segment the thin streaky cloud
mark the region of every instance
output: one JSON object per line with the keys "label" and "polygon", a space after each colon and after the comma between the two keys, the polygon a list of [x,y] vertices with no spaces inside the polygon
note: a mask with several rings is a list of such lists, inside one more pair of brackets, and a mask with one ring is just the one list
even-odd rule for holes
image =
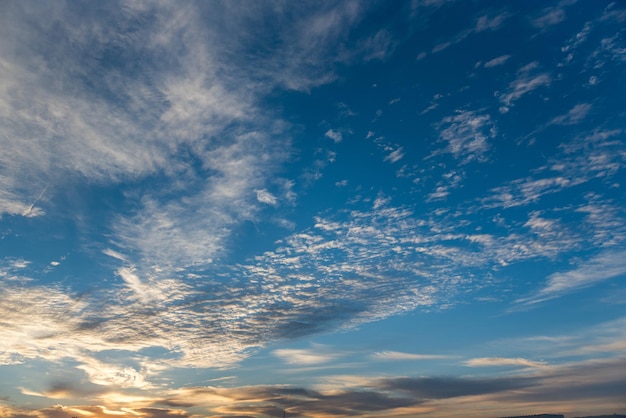
{"label": "thin streaky cloud", "polygon": [[511,55],[504,55],[497,57],[485,62],[483,66],[486,68],[490,68],[502,65],[506,63],[511,57]]}
{"label": "thin streaky cloud", "polygon": [[546,362],[529,360],[524,358],[513,358],[491,357],[485,357],[483,358],[475,358],[465,361],[464,364],[469,367],[486,367],[509,366],[519,366],[535,368],[541,368],[549,366]]}
{"label": "thin streaky cloud", "polygon": [[547,73],[541,73],[543,74],[531,75],[523,74],[509,84],[509,89],[499,98],[504,106],[504,109],[506,109],[525,95],[540,87],[547,87],[551,85],[552,81],[552,77]]}
{"label": "thin streaky cloud", "polygon": [[338,357],[338,354],[326,352],[323,348],[318,347],[315,349],[284,349],[274,350],[273,354],[289,364],[300,365],[314,365],[326,363],[333,360]]}
{"label": "thin streaky cloud", "polygon": [[626,274],[626,258],[624,253],[619,251],[605,251],[577,268],[566,272],[554,273],[548,277],[545,287],[539,290],[536,295],[526,298],[517,299],[517,303],[530,305],[559,297],[576,290],[592,286],[600,282],[622,276]]}
{"label": "thin streaky cloud", "polygon": [[394,351],[384,351],[382,352],[378,352],[371,355],[371,359],[386,361],[402,361],[409,360],[407,361],[416,360],[430,360],[447,359],[452,357],[447,355],[427,354],[419,354],[402,352]]}
{"label": "thin streaky cloud", "polygon": [[549,123],[552,124],[568,125],[580,123],[588,114],[593,106],[587,103],[582,103],[576,105],[565,114],[564,115],[560,115],[552,119]]}

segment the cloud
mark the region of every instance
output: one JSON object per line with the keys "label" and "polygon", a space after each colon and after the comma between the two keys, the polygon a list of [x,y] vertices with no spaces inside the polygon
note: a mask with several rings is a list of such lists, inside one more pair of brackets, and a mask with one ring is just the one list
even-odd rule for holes
{"label": "cloud", "polygon": [[518,179],[513,181],[508,185],[499,187],[492,189],[493,195],[483,200],[483,203],[488,207],[502,207],[506,208],[526,205],[532,202],[536,202],[543,196],[549,194],[557,193],[565,189],[582,183],[585,180],[579,178],[571,180],[563,176],[559,176],[540,178],[536,179],[532,178]]}
{"label": "cloud", "polygon": [[[173,403],[221,401],[210,408],[211,414],[247,416],[286,409],[303,414],[310,410],[331,415],[349,415],[370,410],[428,411],[427,400],[471,396],[472,379],[377,382],[335,393],[299,388],[191,388],[173,393],[164,388],[168,370],[189,367],[219,369],[235,366],[261,346],[331,330],[344,329],[411,310],[450,306],[464,294],[486,284],[484,278],[502,263],[554,256],[572,248],[578,238],[551,212],[533,212],[527,221],[477,232],[460,201],[457,211],[414,212],[414,207],[393,204],[395,198],[360,196],[354,206],[315,214],[308,227],[277,215],[274,221],[290,227],[289,234],[250,257],[229,265],[233,233],[245,222],[256,222],[262,210],[296,199],[294,182],[276,179],[291,156],[290,126],[261,104],[265,92],[283,88],[305,91],[336,78],[335,66],[354,60],[385,59],[394,47],[388,32],[369,33],[356,42],[349,34],[362,17],[363,5],[357,2],[299,8],[249,6],[242,11],[226,2],[208,6],[129,3],[119,12],[106,5],[78,19],[78,9],[59,3],[40,10],[26,4],[9,6],[8,30],[18,46],[3,42],[0,111],[7,122],[0,129],[0,212],[20,217],[47,216],[54,208],[61,191],[86,191],[86,198],[104,199],[100,191],[123,186],[118,216],[100,217],[100,213],[67,213],[68,218],[96,220],[104,229],[94,252],[116,267],[99,275],[112,289],[69,282],[47,285],[29,276],[31,267],[25,260],[3,260],[0,275],[0,364],[17,364],[32,360],[76,374],[83,385],[103,387],[103,407],[73,406],[36,411],[41,416],[141,414],[148,416],[188,416]],[[623,168],[622,133],[596,132],[586,143],[582,136],[560,148],[562,156],[527,177],[493,190],[492,208],[524,205],[592,178],[611,178]],[[483,111],[464,109],[437,124],[443,151],[462,163],[487,160],[496,133],[494,120]],[[624,227],[618,205],[600,196],[585,196],[583,204],[570,208],[591,240],[611,247],[619,244]],[[315,349],[273,351],[289,364],[318,364],[331,361],[339,355]],[[432,187],[432,199],[451,195],[465,174],[447,169],[445,179]],[[379,360],[427,360],[443,356],[381,351],[373,356]],[[385,144],[381,157],[394,164],[407,156],[399,145]],[[478,18],[475,31],[501,28],[502,17]],[[78,392],[60,386],[47,390],[36,388],[22,391],[59,397]],[[122,389],[132,394],[152,389],[164,403],[113,393]],[[534,88],[509,85],[510,104]],[[274,35],[267,49],[258,48],[260,32]],[[494,382],[478,380],[477,386],[487,395]],[[354,189],[362,186],[350,179],[337,184]],[[564,116],[563,122],[578,120],[579,111]],[[328,130],[331,140],[342,139],[340,131]],[[624,347],[597,343],[594,350]],[[538,69],[527,68],[529,86]],[[405,393],[422,393],[417,401]],[[6,415],[31,414],[10,410]],[[128,402],[124,409],[110,404]],[[615,41],[607,50],[618,52]]]}
{"label": "cloud", "polygon": [[497,133],[496,128],[490,116],[476,111],[464,111],[459,110],[454,115],[445,117],[438,123],[439,131],[439,136],[441,140],[447,143],[447,148],[443,151],[451,154],[457,159],[465,163],[473,161],[484,161],[487,153],[490,147],[488,140],[495,137]]}
{"label": "cloud", "polygon": [[[605,411],[598,409],[598,395],[609,408],[620,404],[623,398],[621,389],[626,383],[622,372],[626,359],[619,357],[606,359],[581,361],[546,367],[531,368],[521,373],[517,371],[494,378],[468,377],[395,377],[373,378],[354,376],[343,376],[341,388],[316,390],[307,387],[276,385],[221,387],[208,386],[171,389],[151,398],[116,397],[115,393],[103,394],[100,406],[58,406],[50,409],[30,410],[1,406],[3,415],[12,418],[31,415],[68,418],[79,411],[89,412],[94,416],[101,417],[122,412],[160,417],[186,416],[185,408],[200,407],[213,416],[257,416],[261,414],[280,415],[285,411],[291,415],[352,416],[375,412],[393,415],[429,413],[444,416],[461,415],[469,410],[483,410],[488,408],[495,415],[505,415],[511,411],[523,411],[531,402],[534,407],[549,411],[558,411],[567,405],[571,412],[594,408],[597,414]],[[106,398],[119,400],[111,405],[106,402]]]}
{"label": "cloud", "polygon": [[87,374],[90,382],[99,385],[107,386],[112,385],[123,388],[137,388],[148,389],[153,387],[145,381],[144,374],[132,367],[116,366],[103,363],[93,359],[89,359],[83,364],[76,367]]}
{"label": "cloud", "polygon": [[480,16],[477,20],[475,26],[475,32],[479,33],[487,30],[492,31],[499,29],[502,25],[511,15],[507,12],[503,12],[492,17],[490,17],[487,15]]}
{"label": "cloud", "polygon": [[336,143],[341,142],[343,138],[341,133],[338,131],[331,129],[330,129],[325,133],[325,137],[326,137],[333,140]]}
{"label": "cloud", "polygon": [[525,367],[538,368],[545,367],[548,365],[542,361],[536,361],[528,360],[524,358],[512,358],[490,357],[485,357],[483,358],[475,358],[465,361],[464,364],[470,367],[481,367],[504,366],[521,366]]}
{"label": "cloud", "polygon": [[104,255],[106,255],[114,258],[121,261],[127,261],[127,258],[122,254],[116,251],[109,248],[107,248],[102,251]]}
{"label": "cloud", "polygon": [[580,123],[588,114],[592,107],[592,105],[587,103],[582,103],[576,105],[565,114],[556,117],[551,120],[550,124],[568,125]]}
{"label": "cloud", "polygon": [[452,42],[447,41],[436,45],[433,48],[431,52],[432,54],[438,53],[446,49],[453,44],[452,43]]}
{"label": "cloud", "polygon": [[450,357],[445,355],[425,354],[418,354],[401,352],[393,351],[385,351],[372,354],[371,357],[376,360],[390,361],[421,360],[426,360],[443,359]]}
{"label": "cloud", "polygon": [[384,158],[384,161],[387,161],[391,163],[394,163],[402,159],[404,156],[403,148],[401,147],[400,147],[393,151]]}
{"label": "cloud", "polygon": [[502,55],[486,62],[483,66],[486,68],[490,68],[502,65],[506,63],[511,57],[511,55]]}
{"label": "cloud", "polygon": [[420,378],[413,378],[404,377],[400,378],[379,379],[378,387],[391,391],[398,392],[408,395],[416,400],[446,399],[460,397],[490,394],[524,388],[530,386],[534,383],[532,378],[521,377],[517,379],[493,378],[436,378],[432,377]]}
{"label": "cloud", "polygon": [[256,190],[256,195],[259,202],[267,204],[272,206],[276,206],[278,202],[277,198],[266,190]]}
{"label": "cloud", "polygon": [[538,67],[538,62],[531,62],[520,69],[517,73],[517,78],[509,83],[508,91],[500,96],[500,100],[503,106],[500,110],[506,112],[511,105],[525,95],[542,86],[550,86],[552,79],[549,73],[545,72],[537,75],[534,70]]}
{"label": "cloud", "polygon": [[[558,146],[562,152],[552,156],[546,165],[542,166],[535,170],[535,176],[511,180],[507,184],[491,189],[491,196],[481,199],[481,204],[487,207],[501,207],[506,208],[527,205],[538,201],[544,196],[559,193],[571,188],[596,179],[604,179],[609,182],[626,164],[624,145],[617,139],[624,135],[621,129],[584,132]],[[617,220],[619,216],[611,218]],[[620,231],[620,227],[615,230]]]}
{"label": "cloud", "polygon": [[540,29],[544,29],[558,24],[565,20],[566,16],[564,8],[559,6],[560,7],[550,7],[544,9],[542,15],[537,17],[531,21],[532,25]]}
{"label": "cloud", "polygon": [[273,354],[289,364],[302,365],[314,365],[328,362],[338,357],[337,354],[328,352],[324,347],[319,346],[314,349],[282,349],[274,350]]}
{"label": "cloud", "polygon": [[[511,16],[507,11],[494,15],[495,16],[485,15],[477,17],[473,26],[468,29],[462,31],[451,39],[437,44],[432,48],[431,53],[435,54],[445,50],[446,49],[463,41],[470,36],[479,33],[487,31],[494,31],[500,29],[505,21]],[[417,61],[426,57],[427,53],[422,51],[417,57]]]}
{"label": "cloud", "polygon": [[[253,220],[263,204],[276,205],[268,186],[277,168],[289,155],[288,125],[258,105],[259,98],[277,86],[304,91],[334,79],[333,64],[366,58],[390,50],[389,38],[382,31],[363,36],[358,42],[338,48],[361,18],[362,4],[348,1],[338,6],[302,7],[287,12],[279,8],[240,8],[224,4],[216,5],[220,14],[198,3],[175,8],[164,4],[130,5],[122,13],[116,8],[103,7],[99,13],[71,8],[60,2],[45,12],[27,5],[16,5],[8,10],[10,24],[6,29],[20,42],[3,44],[2,116],[11,122],[2,126],[3,152],[0,158],[0,212],[17,215],[41,216],[58,189],[84,182],[89,186],[130,184],[119,217],[104,220],[119,253],[130,255],[127,261],[146,274],[210,265],[222,252],[232,229],[244,221]],[[266,41],[255,28],[268,24],[278,30],[270,55],[251,53],[255,46]],[[142,187],[156,179],[160,187],[156,189]],[[341,140],[341,132],[329,130],[333,140]],[[143,22],[135,30],[132,22]],[[24,23],[32,17],[34,25]],[[56,22],[53,29],[46,21]]]}
{"label": "cloud", "polygon": [[528,298],[517,299],[517,303],[532,304],[555,298],[576,290],[594,285],[599,282],[621,276],[626,274],[626,258],[624,253],[619,251],[605,251],[574,269],[566,272],[554,273],[547,278],[547,283],[545,287],[539,290],[537,294]]}

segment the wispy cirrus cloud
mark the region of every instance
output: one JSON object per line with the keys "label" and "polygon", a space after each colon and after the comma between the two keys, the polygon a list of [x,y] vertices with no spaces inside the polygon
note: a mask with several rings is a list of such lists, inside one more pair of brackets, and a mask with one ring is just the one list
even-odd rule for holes
{"label": "wispy cirrus cloud", "polygon": [[531,24],[537,28],[545,30],[545,29],[558,24],[565,20],[566,14],[564,8],[559,6],[554,7],[549,7],[543,10],[542,14],[538,16],[531,20]]}
{"label": "wispy cirrus cloud", "polygon": [[[470,36],[479,33],[489,31],[495,31],[501,28],[506,20],[510,19],[511,15],[508,11],[502,11],[495,14],[482,14],[474,18],[473,22],[469,28],[462,31],[453,38],[439,43],[432,48],[431,53],[435,54],[445,50],[451,46],[461,42]],[[418,60],[422,59],[426,56],[424,52],[418,55]]]}
{"label": "wispy cirrus cloud", "polygon": [[509,366],[518,366],[535,368],[539,368],[546,367],[548,363],[541,361],[536,361],[530,360],[523,358],[514,358],[492,357],[484,357],[482,358],[475,358],[468,360],[464,362],[465,365],[471,367],[486,367]]}
{"label": "wispy cirrus cloud", "polygon": [[430,354],[419,354],[402,352],[394,351],[384,351],[380,352],[377,352],[371,355],[371,358],[375,360],[388,361],[396,361],[429,360],[433,360],[450,358],[451,357],[446,355]]}
{"label": "wispy cirrus cloud", "polygon": [[536,71],[539,67],[539,62],[532,62],[519,69],[514,80],[510,82],[507,90],[500,95],[500,101],[502,105],[500,108],[500,113],[506,113],[513,104],[522,97],[540,87],[549,87],[552,82],[552,76],[547,72],[539,73]]}
{"label": "wispy cirrus cloud", "polygon": [[549,123],[554,124],[569,125],[579,123],[585,118],[591,109],[593,105],[586,103],[582,103],[576,105],[565,114],[564,115],[560,115],[552,119]]}
{"label": "wispy cirrus cloud", "polygon": [[626,258],[624,252],[616,251],[606,251],[593,258],[579,266],[575,269],[565,272],[554,273],[548,277],[546,285],[538,291],[536,295],[526,298],[517,299],[517,302],[527,305],[530,305],[558,297],[576,290],[594,285],[599,282],[615,278],[626,274]]}
{"label": "wispy cirrus cloud", "polygon": [[511,57],[511,55],[502,55],[500,56],[492,59],[484,63],[483,66],[486,68],[490,68],[502,65],[506,63]]}

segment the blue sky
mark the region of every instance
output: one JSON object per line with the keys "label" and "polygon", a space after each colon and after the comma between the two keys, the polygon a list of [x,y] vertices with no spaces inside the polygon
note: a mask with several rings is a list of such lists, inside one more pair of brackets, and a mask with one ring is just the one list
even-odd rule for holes
{"label": "blue sky", "polygon": [[626,10],[621,2],[573,0],[527,2],[416,0],[339,2],[236,1],[2,2],[0,27],[0,416],[8,418],[133,417],[283,417],[437,417],[496,416],[552,412],[573,416],[626,412],[626,203],[626,101]]}

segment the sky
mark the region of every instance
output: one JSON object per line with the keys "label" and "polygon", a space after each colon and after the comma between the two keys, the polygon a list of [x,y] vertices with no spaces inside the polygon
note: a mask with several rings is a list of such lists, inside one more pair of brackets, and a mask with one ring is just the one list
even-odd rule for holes
{"label": "sky", "polygon": [[577,416],[626,412],[626,2],[584,0],[500,2],[483,0],[343,1],[0,1],[0,418],[32,418],[369,417],[489,417],[542,413]]}

